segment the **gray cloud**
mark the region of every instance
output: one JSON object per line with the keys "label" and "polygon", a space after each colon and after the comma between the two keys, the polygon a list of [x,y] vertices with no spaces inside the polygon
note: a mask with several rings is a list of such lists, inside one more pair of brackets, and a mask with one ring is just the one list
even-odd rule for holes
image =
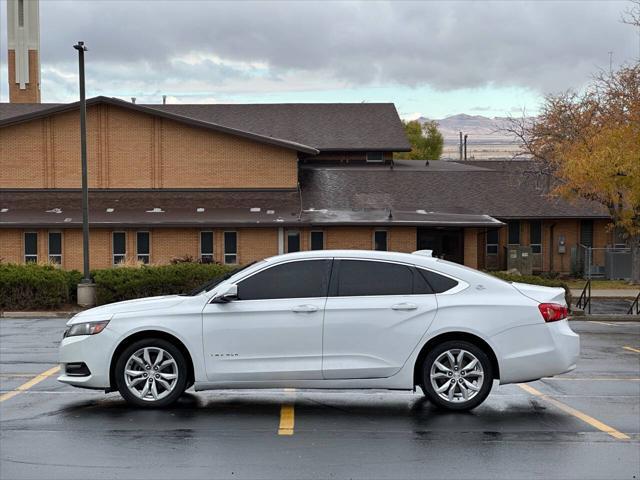
{"label": "gray cloud", "polygon": [[[270,88],[293,79],[352,86],[390,84],[413,86],[428,85],[440,90],[493,86],[517,86],[545,92],[580,86],[597,67],[608,66],[608,51],[613,51],[616,62],[628,61],[639,55],[636,31],[620,22],[620,13],[630,4],[624,1],[550,2],[314,2],[98,1],[72,1],[41,0],[41,36],[43,81],[62,98],[74,89],[75,53],[71,46],[81,38],[90,46],[88,70],[92,77],[91,89],[148,92],[186,87],[203,91]],[[6,5],[0,2],[4,35]],[[6,50],[3,46],[1,61],[6,64]]]}

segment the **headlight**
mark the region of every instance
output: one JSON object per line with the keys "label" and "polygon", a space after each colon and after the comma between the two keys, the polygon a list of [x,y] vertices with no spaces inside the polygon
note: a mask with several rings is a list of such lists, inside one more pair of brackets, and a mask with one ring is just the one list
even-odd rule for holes
{"label": "headlight", "polygon": [[85,335],[94,335],[100,333],[109,324],[109,320],[104,321],[80,323],[72,325],[65,330],[63,338],[72,336]]}

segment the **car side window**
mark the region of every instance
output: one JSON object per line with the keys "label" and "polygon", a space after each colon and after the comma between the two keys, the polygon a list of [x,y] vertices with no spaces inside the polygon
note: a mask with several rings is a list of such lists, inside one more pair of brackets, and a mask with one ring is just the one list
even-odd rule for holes
{"label": "car side window", "polygon": [[420,268],[416,269],[419,273],[426,281],[429,285],[434,293],[442,293],[452,289],[453,288],[458,285],[458,282],[455,280],[440,274],[427,270]]}
{"label": "car side window", "polygon": [[323,259],[321,260],[306,260],[286,263],[277,265],[257,273],[238,283],[238,300],[253,300],[295,298],[322,297],[327,295],[332,259]]}
{"label": "car side window", "polygon": [[393,263],[362,260],[340,260],[337,296],[361,296],[384,295],[409,295],[413,293],[413,270],[407,266]]}

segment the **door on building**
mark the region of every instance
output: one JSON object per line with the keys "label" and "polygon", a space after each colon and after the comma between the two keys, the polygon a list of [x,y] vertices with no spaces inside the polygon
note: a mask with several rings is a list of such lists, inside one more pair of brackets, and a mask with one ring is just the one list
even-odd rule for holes
{"label": "door on building", "polygon": [[464,240],[462,228],[418,228],[417,233],[417,245],[419,250],[427,249],[432,250],[434,256],[450,261],[462,264],[464,263]]}
{"label": "door on building", "polygon": [[227,303],[210,303],[203,309],[203,343],[207,376],[210,381],[241,380],[246,381],[275,380],[309,380],[322,378],[322,339],[324,310],[332,263],[332,259],[293,261],[276,265],[260,271],[242,280],[237,284],[238,299]]}

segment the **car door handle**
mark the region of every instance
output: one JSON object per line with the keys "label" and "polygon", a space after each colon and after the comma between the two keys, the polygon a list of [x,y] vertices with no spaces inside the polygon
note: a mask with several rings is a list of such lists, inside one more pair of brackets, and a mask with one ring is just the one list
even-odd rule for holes
{"label": "car door handle", "polygon": [[310,313],[318,311],[318,307],[313,305],[307,305],[299,305],[292,308],[292,311],[296,313]]}
{"label": "car door handle", "polygon": [[394,310],[414,310],[418,308],[416,304],[408,303],[398,303],[400,304],[395,304],[390,307]]}

